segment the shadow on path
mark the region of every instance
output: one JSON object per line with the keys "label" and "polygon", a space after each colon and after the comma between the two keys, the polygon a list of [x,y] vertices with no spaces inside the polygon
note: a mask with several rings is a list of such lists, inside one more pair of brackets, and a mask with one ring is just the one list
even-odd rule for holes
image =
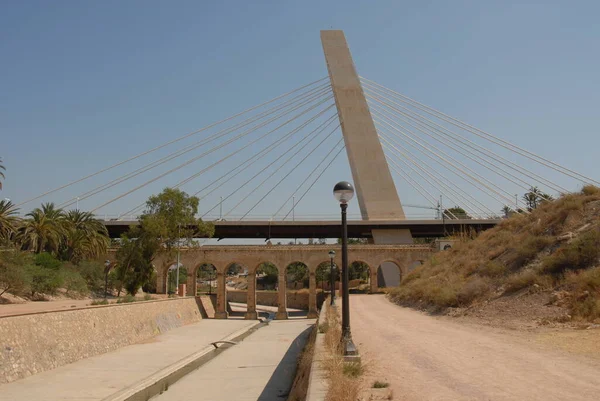
{"label": "shadow on path", "polygon": [[306,343],[312,329],[312,324],[311,324],[296,337],[273,373],[259,397],[257,401],[279,401],[286,400],[290,392],[296,373],[297,365],[297,361]]}

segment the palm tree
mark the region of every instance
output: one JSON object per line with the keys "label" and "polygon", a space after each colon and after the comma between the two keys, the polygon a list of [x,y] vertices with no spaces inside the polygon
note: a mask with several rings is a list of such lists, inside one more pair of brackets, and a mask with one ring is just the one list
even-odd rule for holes
{"label": "palm tree", "polygon": [[0,242],[9,239],[14,233],[18,226],[20,220],[17,216],[18,210],[13,203],[9,200],[0,200]]}
{"label": "palm tree", "polygon": [[42,208],[37,208],[26,215],[27,219],[25,219],[17,234],[17,241],[24,248],[39,253],[46,251],[57,254],[64,239],[65,231],[65,220],[63,210],[55,208],[53,203],[42,204]]}
{"label": "palm tree", "polygon": [[65,238],[63,245],[62,253],[64,258],[73,262],[77,263],[84,259],[99,257],[105,253],[109,245],[109,240],[107,228],[89,212],[85,212],[78,210],[71,210],[65,214]]}
{"label": "palm tree", "polygon": [[[2,163],[2,158],[0,158],[0,177],[3,179],[5,179],[5,175],[4,175],[3,171],[6,171],[6,169]],[[0,181],[0,190],[2,190],[2,181]]]}

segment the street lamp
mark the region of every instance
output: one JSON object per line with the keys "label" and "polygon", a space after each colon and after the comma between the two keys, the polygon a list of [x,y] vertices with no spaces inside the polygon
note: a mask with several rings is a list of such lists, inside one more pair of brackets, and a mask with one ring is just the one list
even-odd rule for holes
{"label": "street lamp", "polygon": [[349,182],[341,181],[334,186],[333,192],[334,196],[340,204],[341,209],[342,231],[342,340],[343,351],[345,356],[354,356],[359,354],[352,340],[350,327],[349,304],[349,286],[347,236],[347,223],[346,212],[349,201],[353,198],[354,192],[354,188]]}
{"label": "street lamp", "polygon": [[110,266],[111,264],[110,260],[106,260],[105,263],[105,292],[104,296],[105,300],[107,297],[108,291],[107,293],[108,283],[108,275],[110,270]]}
{"label": "street lamp", "polygon": [[335,251],[332,250],[328,252],[330,259],[331,262],[330,267],[330,284],[331,294],[330,305],[334,305],[335,304],[334,300],[335,296],[335,282],[334,263]]}

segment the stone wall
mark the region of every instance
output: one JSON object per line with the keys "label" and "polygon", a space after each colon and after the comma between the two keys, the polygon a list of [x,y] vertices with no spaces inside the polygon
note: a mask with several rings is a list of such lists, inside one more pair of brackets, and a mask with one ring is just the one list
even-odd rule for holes
{"label": "stone wall", "polygon": [[[308,310],[309,297],[309,293],[307,290],[303,291],[290,291],[286,291],[287,307],[295,309]],[[256,291],[257,299],[257,305],[274,306],[278,306],[278,298],[277,291]],[[228,302],[245,303],[247,302],[247,292],[238,290],[227,290],[227,298]],[[323,301],[324,297],[324,293],[319,289],[317,292],[317,305],[320,305]]]}
{"label": "stone wall", "polygon": [[82,309],[12,316],[0,318],[0,383],[6,383],[67,364],[85,358],[112,351],[121,347],[140,342],[175,328],[200,321],[202,317],[195,298],[184,298],[90,307]]}

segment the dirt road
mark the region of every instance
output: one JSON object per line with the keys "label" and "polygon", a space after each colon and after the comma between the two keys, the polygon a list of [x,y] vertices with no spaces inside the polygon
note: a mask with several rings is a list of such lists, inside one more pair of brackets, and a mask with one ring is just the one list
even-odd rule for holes
{"label": "dirt road", "polygon": [[[382,295],[354,295],[350,298],[352,335],[368,368],[367,381],[381,380],[389,382],[394,394],[394,400],[562,400],[600,400],[600,360],[557,350],[552,350],[537,343],[533,334],[518,332],[503,332],[483,326],[455,323],[448,318],[427,316],[416,311],[394,305]],[[600,343],[600,330],[596,331]]]}

